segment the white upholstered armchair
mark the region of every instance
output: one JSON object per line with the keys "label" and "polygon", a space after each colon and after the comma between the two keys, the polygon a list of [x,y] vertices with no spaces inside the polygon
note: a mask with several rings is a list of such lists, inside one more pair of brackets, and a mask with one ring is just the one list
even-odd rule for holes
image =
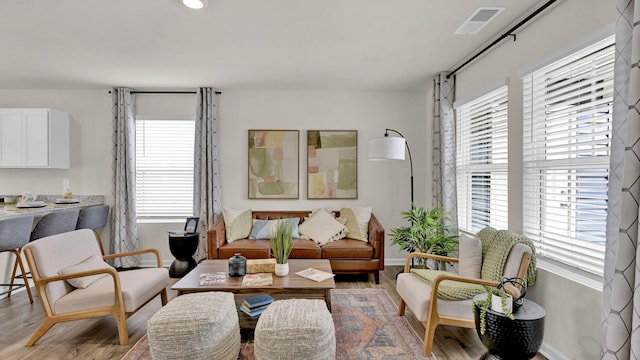
{"label": "white upholstered armchair", "polygon": [[[117,254],[102,256],[94,231],[87,229],[83,229],[46,237],[25,245],[24,250],[45,315],[43,322],[28,341],[27,346],[34,345],[55,323],[89,318],[113,315],[117,322],[120,344],[127,345],[129,341],[126,319],[136,311],[153,299],[157,295],[161,296],[162,306],[167,303],[166,287],[169,282],[168,270],[163,268],[159,252],[154,249],[140,250]],[[154,253],[157,260],[157,267],[138,269],[118,272],[104,261],[118,257],[138,255],[145,253]]]}

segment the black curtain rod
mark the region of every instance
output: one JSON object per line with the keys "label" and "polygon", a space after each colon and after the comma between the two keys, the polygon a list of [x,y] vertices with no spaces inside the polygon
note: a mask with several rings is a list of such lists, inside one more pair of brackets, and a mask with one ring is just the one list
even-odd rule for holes
{"label": "black curtain rod", "polygon": [[[196,94],[196,91],[131,91],[132,94]],[[222,94],[222,92],[218,91],[214,92],[217,94]],[[111,93],[111,90],[107,92]]]}
{"label": "black curtain rod", "polygon": [[497,44],[504,39],[508,37],[513,37],[514,41],[516,40],[516,36],[513,32],[528,22],[551,5],[558,0],[549,0],[543,5],[514,26],[508,30],[490,44],[483,49],[472,57],[456,68],[449,73],[446,77],[448,79],[454,74],[462,68],[467,65],[488,50]]}

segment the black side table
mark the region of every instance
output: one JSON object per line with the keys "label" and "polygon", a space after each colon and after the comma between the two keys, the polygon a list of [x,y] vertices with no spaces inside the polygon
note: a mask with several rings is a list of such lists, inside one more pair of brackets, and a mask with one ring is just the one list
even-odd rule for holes
{"label": "black side table", "polygon": [[172,254],[176,259],[174,260],[169,269],[169,274],[171,278],[180,278],[182,277],[197,266],[196,262],[193,258],[197,248],[199,240],[199,233],[187,233],[187,234],[176,236],[169,235],[169,247]]}
{"label": "black side table", "polygon": [[[543,341],[544,327],[544,319],[546,315],[546,311],[538,304],[525,298],[522,306],[514,314],[514,320],[509,319],[501,313],[496,312],[488,308],[486,314],[486,330],[483,336],[480,332],[479,308],[476,307],[474,313],[476,330],[483,344],[487,347],[488,351],[481,359],[511,359],[515,360],[524,359],[530,359],[536,355]],[[477,295],[473,298],[474,302],[486,299],[487,293]]]}

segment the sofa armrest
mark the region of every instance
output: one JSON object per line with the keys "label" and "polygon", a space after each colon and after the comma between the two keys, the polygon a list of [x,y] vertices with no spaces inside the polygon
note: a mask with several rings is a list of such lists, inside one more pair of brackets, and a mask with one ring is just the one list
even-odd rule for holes
{"label": "sofa armrest", "polygon": [[369,243],[373,246],[374,250],[373,259],[380,259],[380,270],[384,270],[384,247],[385,231],[382,225],[377,219],[372,212],[368,226],[369,238]]}
{"label": "sofa armrest", "polygon": [[208,252],[208,259],[219,259],[219,254],[218,249],[225,244],[226,240],[226,235],[225,224],[222,216],[207,230]]}

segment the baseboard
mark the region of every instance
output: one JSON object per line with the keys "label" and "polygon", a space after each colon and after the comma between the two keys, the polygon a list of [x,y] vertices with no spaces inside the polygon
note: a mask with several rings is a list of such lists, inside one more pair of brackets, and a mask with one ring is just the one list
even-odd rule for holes
{"label": "baseboard", "polygon": [[539,353],[546,357],[547,359],[552,360],[570,360],[570,359],[559,352],[554,348],[544,341],[539,351]]}
{"label": "baseboard", "polygon": [[[156,267],[157,265],[157,261],[155,260],[142,260],[140,264],[140,267]],[[174,260],[169,260],[163,259],[162,263],[163,267],[167,267],[166,268],[170,267],[173,261]]]}

